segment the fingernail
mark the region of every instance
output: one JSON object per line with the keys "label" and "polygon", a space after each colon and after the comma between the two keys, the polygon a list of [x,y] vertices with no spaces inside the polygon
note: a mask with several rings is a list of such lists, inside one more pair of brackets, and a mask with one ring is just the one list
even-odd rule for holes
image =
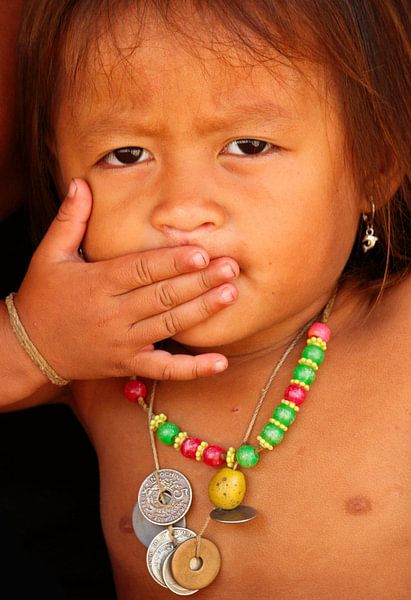
{"label": "fingernail", "polygon": [[219,360],[215,362],[214,367],[214,372],[217,373],[224,371],[227,367],[228,365],[226,361],[222,360]]}
{"label": "fingernail", "polygon": [[237,276],[237,272],[235,271],[233,267],[230,263],[227,263],[223,265],[221,269],[222,275],[224,275],[226,277],[235,277]]}
{"label": "fingernail", "polygon": [[203,254],[199,252],[197,252],[197,253],[193,255],[191,260],[193,265],[199,267],[205,266],[207,265],[207,261]]}
{"label": "fingernail", "polygon": [[67,193],[67,197],[72,198],[76,194],[77,190],[77,185],[74,179],[72,179],[70,183],[69,188]]}
{"label": "fingernail", "polygon": [[231,287],[227,287],[222,290],[220,294],[220,298],[222,301],[226,303],[230,303],[234,301],[235,299],[234,291]]}

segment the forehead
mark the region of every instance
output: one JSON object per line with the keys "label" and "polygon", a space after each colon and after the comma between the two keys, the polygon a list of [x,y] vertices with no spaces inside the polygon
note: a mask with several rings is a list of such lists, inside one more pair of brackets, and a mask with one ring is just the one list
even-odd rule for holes
{"label": "forehead", "polygon": [[[69,106],[74,119],[109,117],[110,113],[118,115],[137,111],[141,120],[149,113],[171,110],[196,113],[201,122],[203,112],[218,114],[229,111],[232,115],[251,117],[257,106],[259,115],[285,120],[302,116],[310,99],[324,97],[326,82],[323,67],[302,61],[292,62],[271,48],[266,47],[257,54],[241,46],[220,29],[217,33],[202,22],[195,23],[195,36],[188,32],[177,32],[154,19],[146,19],[144,25],[124,15],[109,32],[102,32],[86,54],[78,70],[70,100],[62,103],[66,110]],[[67,70],[69,74],[69,58],[66,58]]]}

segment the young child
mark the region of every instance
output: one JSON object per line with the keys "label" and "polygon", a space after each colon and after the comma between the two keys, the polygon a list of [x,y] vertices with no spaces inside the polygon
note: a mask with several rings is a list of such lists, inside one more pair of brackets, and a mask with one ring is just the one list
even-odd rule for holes
{"label": "young child", "polygon": [[[22,106],[33,187],[34,210],[48,197],[52,205],[74,177],[86,179],[94,196],[93,212],[82,248],[86,257],[94,261],[142,250],[193,244],[205,248],[211,258],[226,257],[239,277],[226,288],[233,305],[174,336],[179,324],[169,320],[165,350],[193,355],[214,351],[228,356],[229,369],[213,377],[185,382],[145,382],[150,393],[145,402],[156,415],[150,435],[140,382],[121,379],[74,383],[72,406],[94,443],[100,464],[102,521],[120,599],[161,598],[196,593],[204,599],[253,598],[284,600],[405,600],[409,595],[406,519],[406,399],[409,388],[409,332],[410,320],[407,233],[409,222],[410,163],[409,46],[406,2],[236,2],[81,0],[36,0],[26,15],[21,40]],[[152,303],[171,301],[167,282],[162,282]],[[311,390],[307,393],[328,342],[329,348]],[[264,387],[275,366],[275,382]]]}

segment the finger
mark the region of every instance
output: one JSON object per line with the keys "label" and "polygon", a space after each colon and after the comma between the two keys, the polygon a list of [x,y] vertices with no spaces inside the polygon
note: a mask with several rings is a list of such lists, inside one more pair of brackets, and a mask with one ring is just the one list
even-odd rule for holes
{"label": "finger", "polygon": [[210,260],[208,254],[203,248],[196,246],[181,246],[170,248],[160,248],[132,254],[104,261],[105,277],[108,284],[108,288],[115,295],[119,295],[141,287],[186,273],[203,269],[209,264]]}
{"label": "finger", "polygon": [[43,253],[57,260],[70,257],[78,257],[78,251],[86,231],[87,223],[91,213],[92,205],[92,198],[90,190],[85,181],[77,178],[72,180],[67,195],[60,206],[58,213],[50,226],[48,231],[39,247],[39,252]]}
{"label": "finger", "polygon": [[138,313],[140,320],[159,314],[196,298],[208,291],[224,283],[235,279],[239,273],[239,267],[233,259],[216,259],[205,269],[195,273],[187,273],[171,279],[167,279],[122,296],[119,310],[125,318],[132,322]]}
{"label": "finger", "polygon": [[200,323],[225,308],[233,304],[238,299],[238,290],[232,283],[228,283],[213,289],[199,297],[191,301],[170,310],[144,320],[140,320],[130,327],[130,335],[135,335],[140,344],[153,343],[174,336],[179,332],[184,331]]}
{"label": "finger", "polygon": [[225,370],[228,365],[228,361],[223,355],[212,353],[193,356],[180,354],[174,355],[162,350],[155,350],[151,352],[140,352],[136,358],[136,374],[140,376],[158,380],[188,380],[215,375]]}

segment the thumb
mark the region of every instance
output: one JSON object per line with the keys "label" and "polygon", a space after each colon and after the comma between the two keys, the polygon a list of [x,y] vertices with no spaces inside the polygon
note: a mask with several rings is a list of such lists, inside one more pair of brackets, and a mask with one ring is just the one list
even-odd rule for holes
{"label": "thumb", "polygon": [[66,196],[61,204],[57,215],[51,224],[38,249],[42,253],[44,253],[55,258],[68,258],[68,256],[78,256],[78,250],[85,234],[92,207],[92,199],[91,192],[86,182],[78,178],[71,180],[68,192]]}

